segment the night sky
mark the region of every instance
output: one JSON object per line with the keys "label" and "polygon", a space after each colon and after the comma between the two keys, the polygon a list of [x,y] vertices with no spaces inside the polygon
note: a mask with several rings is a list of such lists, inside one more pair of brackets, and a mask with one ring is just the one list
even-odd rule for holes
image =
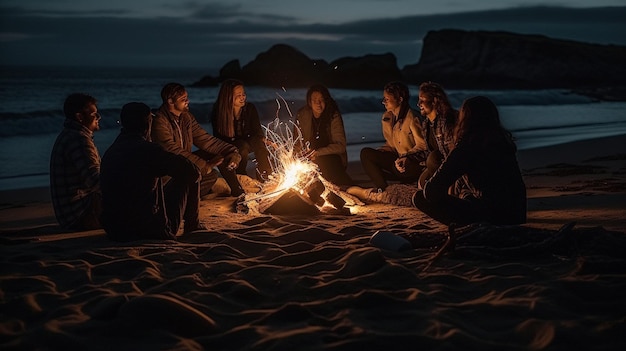
{"label": "night sky", "polygon": [[322,0],[312,1],[246,0],[177,2],[156,0],[82,0],[3,0],[0,6],[0,65],[27,65],[193,67],[217,69],[230,60],[238,58],[243,66],[261,52],[278,43],[291,44],[313,59],[333,60],[345,56],[358,56],[391,52],[396,55],[399,67],[418,62],[421,49],[421,42],[427,31],[448,28],[475,30],[499,30],[548,36],[594,43],[626,45],[626,0],[565,1],[547,0],[532,2],[521,0],[477,0],[471,1],[449,0]]}

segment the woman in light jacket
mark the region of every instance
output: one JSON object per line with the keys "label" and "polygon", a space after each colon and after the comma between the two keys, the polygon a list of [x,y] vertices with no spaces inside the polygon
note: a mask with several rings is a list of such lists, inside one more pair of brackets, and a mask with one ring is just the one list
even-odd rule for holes
{"label": "woman in light jacket", "polygon": [[419,118],[415,116],[409,105],[409,89],[403,82],[390,82],[384,88],[382,102],[386,110],[382,117],[382,132],[386,142],[383,146],[377,149],[369,148],[362,148],[360,155],[363,168],[368,175],[379,192],[383,191],[388,185],[387,180],[397,180],[407,183],[417,183],[419,177],[424,168],[427,151],[426,143],[422,131]]}

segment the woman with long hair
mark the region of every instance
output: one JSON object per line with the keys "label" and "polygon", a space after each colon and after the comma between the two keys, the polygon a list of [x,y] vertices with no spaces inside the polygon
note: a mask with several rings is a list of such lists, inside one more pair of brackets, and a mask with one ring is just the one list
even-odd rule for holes
{"label": "woman with long hair", "polygon": [[387,180],[398,180],[404,182],[411,182],[416,184],[419,177],[424,168],[424,163],[427,153],[426,144],[419,120],[414,114],[409,105],[409,89],[403,82],[389,82],[384,88],[382,102],[386,110],[382,117],[382,132],[385,139],[385,144],[377,149],[366,147],[361,150],[360,157],[363,168],[372,181],[377,191],[382,192],[388,185]]}
{"label": "woman with long hair", "polygon": [[[502,126],[497,108],[491,100],[483,96],[477,96],[465,100],[460,108],[459,119],[454,132],[455,145],[436,172],[425,184],[423,189],[413,195],[413,205],[436,220],[448,225],[454,223],[462,225],[477,222],[489,222],[493,224],[518,224],[526,222],[526,190],[516,157],[516,146],[510,132]],[[462,183],[463,190],[458,196],[449,194],[449,187],[458,181]]]}
{"label": "woman with long hair", "polygon": [[236,169],[236,174],[247,175],[247,162],[250,153],[254,153],[257,163],[257,178],[261,181],[266,180],[266,176],[271,173],[271,168],[268,151],[264,142],[265,138],[256,107],[246,100],[246,94],[243,82],[235,79],[227,79],[221,85],[216,102],[214,103],[211,118],[214,136],[238,147],[242,160]]}
{"label": "woman with long hair", "polygon": [[302,150],[307,153],[308,158],[318,166],[322,176],[329,181],[338,185],[351,185],[353,182],[350,176],[346,173],[347,163],[346,136],[342,117],[337,104],[326,87],[320,84],[315,84],[308,89],[306,97],[306,105],[297,112],[297,124],[302,134]]}
{"label": "woman with long hair", "polygon": [[419,87],[418,107],[423,119],[421,123],[422,128],[427,145],[428,153],[428,157],[426,161],[426,167],[420,176],[419,182],[419,186],[423,187],[425,181],[431,177],[438,168],[443,160],[447,157],[454,145],[454,130],[457,122],[458,112],[451,105],[447,95],[441,85],[433,82],[423,82]]}

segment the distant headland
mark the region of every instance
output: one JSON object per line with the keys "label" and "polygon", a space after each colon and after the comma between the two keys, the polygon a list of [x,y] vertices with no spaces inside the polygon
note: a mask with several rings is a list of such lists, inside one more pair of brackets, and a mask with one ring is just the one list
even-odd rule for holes
{"label": "distant headland", "polygon": [[567,40],[555,39],[540,35],[529,35],[506,32],[470,31],[448,29],[428,32],[424,38],[422,52],[418,63],[399,68],[394,53],[364,55],[360,57],[342,57],[329,63],[324,60],[310,58],[296,48],[283,44],[274,45],[268,50],[257,55],[255,59],[241,67],[237,59],[228,62],[221,68],[217,77],[205,76],[192,86],[215,86],[227,78],[241,79],[246,85],[290,88],[305,87],[318,82],[332,88],[363,89],[381,89],[388,81],[401,80],[409,84],[418,84],[425,81],[436,81],[448,89],[540,89],[563,88],[601,100],[626,101],[626,46],[592,44]]}

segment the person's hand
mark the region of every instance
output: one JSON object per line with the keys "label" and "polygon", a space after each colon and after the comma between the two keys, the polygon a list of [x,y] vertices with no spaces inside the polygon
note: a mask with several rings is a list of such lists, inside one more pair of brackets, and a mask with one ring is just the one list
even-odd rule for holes
{"label": "person's hand", "polygon": [[311,150],[310,152],[306,154],[306,156],[309,160],[314,161],[316,159],[317,155],[317,151],[315,150]]}
{"label": "person's hand", "polygon": [[224,161],[224,157],[220,155],[217,155],[215,156],[209,160],[207,160],[207,174],[215,167],[220,165]]}
{"label": "person's hand", "polygon": [[406,170],[406,157],[400,157],[395,160],[395,166],[397,170],[401,173],[404,173]]}
{"label": "person's hand", "polygon": [[239,164],[241,160],[241,156],[238,152],[234,152],[230,154],[229,154],[225,157],[225,161],[229,170],[232,170],[236,169]]}

